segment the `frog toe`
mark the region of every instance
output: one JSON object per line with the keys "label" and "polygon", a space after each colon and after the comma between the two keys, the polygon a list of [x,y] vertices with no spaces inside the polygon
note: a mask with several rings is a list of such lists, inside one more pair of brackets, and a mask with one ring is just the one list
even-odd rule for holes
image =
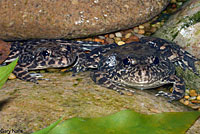
{"label": "frog toe", "polygon": [[159,91],[155,96],[161,96],[165,97],[169,99],[168,102],[170,102],[181,99],[183,97],[176,94],[168,93],[163,91]]}

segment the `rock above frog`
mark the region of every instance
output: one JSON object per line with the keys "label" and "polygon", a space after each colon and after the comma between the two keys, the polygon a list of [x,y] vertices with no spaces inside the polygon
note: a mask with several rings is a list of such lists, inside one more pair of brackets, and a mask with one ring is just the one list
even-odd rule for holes
{"label": "rock above frog", "polygon": [[181,99],[184,95],[185,91],[185,87],[184,80],[180,77],[176,76],[175,69],[175,65],[180,66],[183,70],[188,69],[200,77],[198,72],[195,67],[195,63],[199,60],[181,48],[176,44],[159,38],[147,37],[142,37],[139,42],[134,42],[120,46],[113,44],[103,47],[97,48],[90,53],[85,55],[85,59],[79,60],[79,63],[74,66],[74,72],[78,72],[84,70],[93,69],[91,77],[95,83],[116,91],[123,95],[123,90],[134,92],[130,87],[140,89],[149,89],[161,86],[165,84],[173,83],[173,89],[172,93],[159,92],[157,95],[161,95],[169,98],[169,101],[177,100]]}
{"label": "rock above frog", "polygon": [[166,6],[169,2],[169,0],[127,0],[129,1],[119,0],[115,1],[111,0],[94,0],[90,1],[78,0],[51,1],[35,0],[21,0],[13,1],[1,0],[0,5],[0,19],[0,28],[0,38],[9,40],[19,39],[42,38],[75,38],[86,37],[90,35],[94,35],[106,33],[129,28],[149,20],[161,12]]}
{"label": "rock above frog", "polygon": [[[169,18],[169,20],[165,23],[163,27],[156,32],[153,36],[169,40],[174,42],[178,44],[193,55],[198,58],[200,58],[200,1],[198,0],[191,0],[193,1],[188,1],[181,10]],[[184,79],[187,87],[191,89],[196,89],[200,91],[200,78],[195,76],[192,72],[188,71],[182,71],[181,69],[177,68],[178,75],[182,76]],[[200,62],[196,62],[196,67],[199,71],[200,69]]]}

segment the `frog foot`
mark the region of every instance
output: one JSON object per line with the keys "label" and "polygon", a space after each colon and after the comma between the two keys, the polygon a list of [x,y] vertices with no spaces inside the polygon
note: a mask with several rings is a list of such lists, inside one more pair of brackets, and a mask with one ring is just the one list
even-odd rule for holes
{"label": "frog foot", "polygon": [[43,76],[41,74],[37,73],[29,73],[28,70],[20,67],[16,66],[13,72],[16,76],[18,78],[22,80],[32,82],[38,84],[39,84],[38,81],[39,80],[50,80],[48,79],[42,78]]}
{"label": "frog foot", "polygon": [[175,75],[171,75],[170,77],[165,80],[164,81],[168,83],[173,83],[173,89],[172,93],[167,93],[163,91],[159,91],[156,95],[157,96],[163,96],[169,98],[169,102],[173,102],[172,101],[181,99],[184,95],[185,93],[185,87],[184,80],[181,78]]}
{"label": "frog foot", "polygon": [[170,99],[167,101],[170,102],[170,103],[175,100],[179,100],[180,98],[173,94],[162,91],[160,91],[154,96],[162,96]]}

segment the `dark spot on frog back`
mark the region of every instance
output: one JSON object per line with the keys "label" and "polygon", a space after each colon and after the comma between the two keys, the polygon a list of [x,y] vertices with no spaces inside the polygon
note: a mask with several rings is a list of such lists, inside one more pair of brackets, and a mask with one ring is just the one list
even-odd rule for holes
{"label": "dark spot on frog back", "polygon": [[44,62],[43,60],[40,64],[41,66],[45,66],[46,64],[45,60]]}
{"label": "dark spot on frog back", "polygon": [[147,57],[155,54],[156,52],[156,50],[152,48],[148,45],[136,42],[132,42],[134,43],[128,43],[130,44],[123,45],[119,47],[117,47],[113,49],[110,52],[106,53],[110,55],[110,53],[116,53],[122,58],[126,58],[127,56],[136,57]]}
{"label": "dark spot on frog back", "polygon": [[50,65],[55,64],[55,61],[52,59],[51,59],[48,64]]}

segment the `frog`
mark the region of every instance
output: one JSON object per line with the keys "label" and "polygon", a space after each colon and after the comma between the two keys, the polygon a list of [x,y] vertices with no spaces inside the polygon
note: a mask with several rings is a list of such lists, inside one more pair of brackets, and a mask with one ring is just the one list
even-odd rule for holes
{"label": "frog", "polygon": [[101,45],[102,44],[98,42],[86,41],[79,41],[60,39],[33,39],[29,40],[15,41],[10,42],[11,44],[10,53],[8,57],[5,61],[4,63],[8,63],[13,61],[14,60],[18,57],[18,62],[13,72],[17,78],[21,79],[22,80],[31,82],[36,83],[38,84],[38,80],[43,80],[42,75],[41,75],[37,73],[29,73],[29,71],[44,69],[53,68],[63,68],[68,67],[74,64],[78,61],[79,57],[79,54],[86,52],[84,51],[89,51]]}
{"label": "frog", "polygon": [[120,46],[116,44],[112,44],[101,47],[95,49],[90,53],[85,55],[85,57],[78,62],[72,69],[75,75],[79,72],[84,71],[91,70],[90,76],[93,81],[97,84],[112,90],[116,91],[121,94],[124,94],[124,90],[133,93],[134,93],[134,89],[151,89],[159,87],[168,84],[173,84],[173,89],[172,93],[165,92],[160,90],[155,96],[163,96],[167,97],[169,102],[179,100],[184,97],[185,91],[185,84],[183,78],[177,76],[175,68],[176,66],[180,66],[183,70],[188,69],[192,71],[197,75],[200,76],[196,67],[195,68],[195,63],[200,60],[185,50],[175,43],[160,38],[152,37],[141,37],[139,41],[137,42],[126,43],[126,44]]}

